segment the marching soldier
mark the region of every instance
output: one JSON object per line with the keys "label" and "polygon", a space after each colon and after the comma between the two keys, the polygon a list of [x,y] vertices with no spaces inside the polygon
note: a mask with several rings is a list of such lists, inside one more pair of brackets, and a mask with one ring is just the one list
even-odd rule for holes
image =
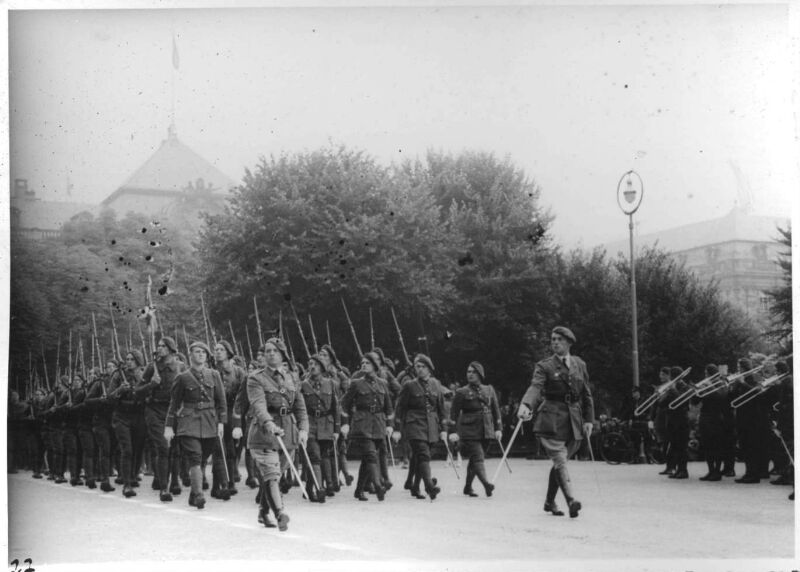
{"label": "marching soldier", "polygon": [[476,475],[484,487],[486,496],[491,497],[495,486],[487,480],[484,462],[485,449],[492,440],[500,441],[502,437],[502,424],[499,405],[495,392],[490,385],[484,385],[484,367],[476,360],[467,367],[467,385],[456,390],[449,417],[456,430],[448,437],[452,443],[460,443],[461,454],[468,458],[466,482],[462,493],[473,498],[477,495],[471,487]]}
{"label": "marching soldier", "polygon": [[100,483],[100,489],[104,492],[112,492],[116,489],[110,484],[112,440],[113,433],[112,424],[113,406],[106,397],[107,385],[117,366],[114,362],[109,362],[106,367],[106,374],[98,371],[87,391],[85,402],[92,412],[92,432],[97,446],[96,469],[96,476]]}
{"label": "marching soldier", "polygon": [[[320,348],[319,356],[325,364],[325,371],[335,383],[337,399],[341,399],[346,392],[350,384],[350,380],[339,361],[333,349],[330,345],[326,344]],[[338,441],[336,445],[338,454],[335,454],[334,459],[336,474],[334,477],[335,486],[335,490],[339,491],[339,479],[338,472],[341,471],[345,478],[345,482],[348,487],[352,484],[353,478],[348,469],[347,462],[347,455],[348,445],[345,435],[340,434]],[[345,411],[342,414],[342,424],[347,423]]]}
{"label": "marching soldier", "polygon": [[132,350],[125,355],[125,363],[114,372],[107,390],[107,398],[114,406],[112,418],[112,427],[115,433],[119,447],[120,461],[119,471],[123,484],[123,495],[128,498],[136,496],[135,486],[138,486],[138,467],[136,461],[139,457],[144,445],[146,434],[143,411],[143,402],[136,397],[133,390],[140,382],[142,378],[144,360],[142,354],[137,350]]}
{"label": "marching soldier", "polygon": [[273,510],[280,531],[288,529],[289,516],[284,510],[278,479],[289,465],[298,443],[306,444],[308,437],[308,421],[303,397],[290,376],[282,372],[282,364],[288,357],[284,343],[279,338],[270,338],[263,346],[265,366],[250,375],[247,380],[247,395],[250,405],[251,422],[248,431],[248,445],[260,478],[259,519],[265,526],[270,526],[268,511]]}
{"label": "marching soldier", "polygon": [[[659,472],[660,475],[672,475],[675,471],[675,467],[673,457],[670,453],[670,449],[666,426],[667,414],[669,410],[668,406],[669,402],[667,392],[658,398],[651,411],[652,415],[647,427],[653,429],[655,433],[657,442],[660,446],[662,455],[665,460],[665,469]],[[659,384],[662,385],[670,381],[670,368],[664,365],[659,372]]]}
{"label": "marching soldier", "polygon": [[334,473],[333,460],[333,447],[338,437],[341,420],[338,402],[333,381],[323,374],[325,365],[321,357],[315,354],[309,359],[308,376],[301,387],[309,421],[309,433],[307,451],[312,465],[307,469],[313,472],[320,487],[324,487],[317,491],[316,498],[312,493],[312,478],[307,481],[307,490],[309,498],[321,503],[325,501],[325,496],[334,496],[335,488],[334,483],[337,477]]}
{"label": "marching soldier", "polygon": [[64,476],[65,467],[64,446],[65,424],[65,412],[70,401],[69,390],[69,379],[67,375],[62,375],[48,404],[50,405],[47,415],[50,432],[50,442],[52,453],[52,459],[50,465],[50,473],[49,480],[53,479],[57,485],[68,481]]}
{"label": "marching soldier", "polygon": [[[214,452],[213,471],[213,479],[211,496],[226,500],[237,493],[234,480],[236,460],[238,456],[238,446],[232,434],[236,421],[234,414],[236,398],[246,381],[247,375],[242,368],[234,364],[233,360],[235,353],[230,343],[226,340],[220,340],[214,347],[216,368],[221,377],[226,398],[227,408],[227,420],[224,425],[223,443],[224,447],[224,456],[221,451]],[[227,490],[221,487],[220,482],[227,474],[228,486]]]}
{"label": "marching soldier", "polygon": [[[91,406],[86,402],[88,394],[88,386],[82,382],[82,377],[76,375],[75,380],[80,380],[73,395],[73,413],[76,418],[76,431],[82,454],[82,465],[86,479],[86,486],[91,489],[96,489],[96,444],[92,429],[93,411]],[[96,374],[95,369],[89,369],[87,383],[92,383]],[[77,484],[83,484],[78,480]],[[74,464],[77,466],[77,460]]]}
{"label": "marching soldier", "polygon": [[45,391],[40,388],[35,390],[33,398],[30,402],[30,406],[27,412],[26,420],[29,425],[29,431],[27,435],[27,443],[31,458],[31,468],[33,472],[33,478],[39,479],[43,478],[42,469],[44,451],[43,432],[44,423],[43,417],[46,406],[45,402],[46,396]]}
{"label": "marching soldier", "polygon": [[342,400],[342,410],[347,414],[350,424],[342,425],[341,431],[344,436],[350,435],[351,445],[362,458],[354,497],[361,501],[368,500],[364,493],[365,488],[371,482],[379,500],[384,501],[386,490],[382,481],[378,456],[379,446],[392,431],[390,417],[392,413],[392,405],[388,388],[376,374],[380,369],[380,358],[375,352],[369,352],[363,355],[361,366],[361,374],[354,377]]}
{"label": "marching soldier", "polygon": [[174,498],[169,490],[170,472],[170,445],[164,437],[166,419],[171,397],[171,389],[178,375],[185,370],[185,366],[177,358],[177,344],[171,337],[163,336],[156,345],[156,360],[147,365],[140,384],[136,388],[136,395],[145,400],[144,417],[148,436],[153,449],[154,484],[159,491],[159,499],[163,502],[170,502]]}
{"label": "marching soldier", "polygon": [[567,460],[578,451],[584,435],[588,439],[591,435],[594,419],[594,406],[589,384],[588,370],[584,361],[580,358],[570,354],[570,348],[576,341],[575,335],[567,327],[557,326],[551,331],[551,347],[554,355],[536,364],[531,385],[523,397],[518,410],[518,417],[524,420],[531,419],[535,411],[534,431],[546,453],[553,463],[550,473],[544,510],[558,516],[563,515],[554,500],[560,486],[568,505],[570,517],[577,517],[582,506],[574,497],[567,467]]}
{"label": "marching soldier", "polygon": [[175,436],[179,439],[182,454],[188,460],[191,491],[188,500],[189,505],[202,510],[205,505],[205,498],[202,491],[203,477],[200,463],[214,451],[217,441],[222,437],[224,424],[227,418],[227,406],[221,380],[217,371],[205,366],[212,354],[205,343],[197,341],[190,345],[190,368],[178,374],[172,387],[171,396],[165,423],[164,436],[169,443]]}
{"label": "marching soldier", "polygon": [[[446,439],[443,393],[440,382],[432,375],[434,368],[429,357],[423,354],[417,354],[413,361],[416,377],[403,384],[395,410],[395,431],[392,436],[396,443],[404,434],[409,441],[412,451],[412,462],[415,479],[422,479],[429,497],[434,500],[441,490],[432,479],[430,470],[431,448],[437,441]],[[422,497],[416,483],[411,487],[411,494],[418,498]]]}

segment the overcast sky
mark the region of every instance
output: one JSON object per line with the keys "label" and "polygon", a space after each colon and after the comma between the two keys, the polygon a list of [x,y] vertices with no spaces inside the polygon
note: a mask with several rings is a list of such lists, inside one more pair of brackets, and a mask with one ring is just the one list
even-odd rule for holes
{"label": "overcast sky", "polygon": [[[627,237],[627,222],[616,203],[616,185],[623,172],[634,168],[644,180],[645,197],[637,217],[639,234],[724,215],[735,205],[741,185],[731,165],[737,166],[753,192],[755,213],[787,216],[800,187],[791,91],[799,62],[790,58],[794,40],[788,30],[799,20],[782,5],[691,5],[592,7],[588,6],[301,8],[146,10],[11,11],[9,15],[10,177],[26,178],[40,198],[98,203],[123,183],[158,147],[166,135],[174,99],[178,137],[237,182],[260,156],[316,149],[332,141],[369,152],[384,163],[423,155],[428,148],[455,153],[468,148],[508,156],[542,187],[542,202],[554,212],[554,237],[565,246],[590,246]],[[172,63],[173,33],[179,53],[179,70]],[[74,188],[67,197],[67,177]]]}

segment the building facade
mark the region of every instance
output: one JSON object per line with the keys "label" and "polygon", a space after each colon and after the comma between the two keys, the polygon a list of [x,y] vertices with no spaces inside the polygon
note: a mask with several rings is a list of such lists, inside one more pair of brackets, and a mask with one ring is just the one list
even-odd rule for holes
{"label": "building facade", "polygon": [[[779,235],[778,228],[788,228],[790,223],[788,218],[775,217],[751,214],[747,208],[736,207],[723,217],[707,221],[682,226],[655,233],[635,237],[635,245],[637,249],[654,246],[667,252],[705,283],[716,281],[722,298],[744,311],[746,315],[765,328],[769,324],[771,300],[769,292],[781,286],[783,279],[782,271],[777,262],[785,248],[777,242]],[[627,241],[609,244],[606,248],[610,254],[623,253],[629,255],[629,247]]]}

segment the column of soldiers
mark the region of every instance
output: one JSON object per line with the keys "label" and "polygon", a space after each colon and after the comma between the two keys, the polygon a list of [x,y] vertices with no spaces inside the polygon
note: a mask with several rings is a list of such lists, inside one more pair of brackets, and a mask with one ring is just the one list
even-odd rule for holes
{"label": "column of soldiers", "polygon": [[[37,389],[28,402],[13,391],[9,401],[10,471],[24,464],[32,469],[34,478],[43,478],[72,484],[111,493],[119,483],[126,498],[136,497],[148,448],[153,487],[162,502],[170,502],[188,485],[188,504],[201,510],[206,506],[205,462],[211,458],[211,497],[225,501],[235,494],[240,454],[246,448],[247,485],[257,489],[258,519],[264,526],[287,530],[289,520],[282,498],[291,486],[305,480],[304,492],[310,501],[321,503],[355,481],[354,498],[365,502],[369,493],[382,500],[393,485],[389,477],[389,463],[395,463],[392,442],[407,441],[411,451],[406,488],[414,498],[435,500],[441,490],[431,472],[431,451],[436,444],[458,444],[469,461],[464,494],[473,498],[472,482],[477,477],[490,497],[495,486],[488,480],[483,461],[487,444],[502,437],[500,411],[494,389],[484,383],[484,369],[477,361],[469,364],[466,386],[457,391],[449,419],[443,408],[444,387],[434,376],[435,367],[429,357],[419,353],[397,379],[393,373],[396,364],[378,348],[364,354],[358,370],[351,374],[339,361],[330,344],[308,358],[307,369],[294,363],[283,341],[276,336],[263,343],[248,370],[231,343],[221,339],[212,349],[198,340],[189,346],[188,359],[179,353],[175,339],[163,335],[156,345],[154,359],[148,363],[141,351],[131,349],[118,360],[88,370],[87,379],[76,373],[61,376],[52,391]],[[348,467],[348,456],[360,460],[356,478]]]}
{"label": "column of soldiers", "polygon": [[[738,359],[734,374],[724,376],[716,364],[708,364],[703,371],[703,379],[694,384],[687,382],[680,367],[661,368],[659,383],[653,396],[654,406],[648,412],[628,417],[633,421],[646,417],[666,460],[665,468],[659,473],[673,479],[689,479],[687,467],[689,438],[689,405],[699,406],[697,429],[699,451],[705,458],[708,470],[699,480],[716,482],[726,477],[735,477],[734,482],[741,484],[756,484],[775,475],[773,485],[794,485],[793,452],[793,384],[789,360],[768,358],[762,354]],[[744,474],[737,477],[735,466],[737,457],[744,462]]]}

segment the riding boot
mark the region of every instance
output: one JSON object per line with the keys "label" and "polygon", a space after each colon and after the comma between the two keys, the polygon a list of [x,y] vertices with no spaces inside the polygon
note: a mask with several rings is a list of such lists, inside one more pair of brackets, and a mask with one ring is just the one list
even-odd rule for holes
{"label": "riding boot", "polygon": [[567,502],[569,510],[570,517],[573,518],[577,517],[579,512],[582,507],[580,502],[574,499],[572,494],[571,483],[566,466],[563,466],[559,469],[554,469],[558,480],[558,483]]}
{"label": "riding boot", "polygon": [[331,459],[322,457],[320,468],[321,471],[322,479],[320,485],[324,491],[326,496],[330,497],[334,496],[335,492],[334,481],[332,475]]}
{"label": "riding boot", "polygon": [[278,483],[275,479],[267,481],[266,497],[273,512],[276,518],[279,530],[282,531],[286,531],[288,527],[289,517],[284,511],[283,508],[282,498]]}
{"label": "riding boot", "polygon": [[268,484],[263,480],[259,486],[258,501],[259,507],[258,522],[269,528],[273,528],[278,526],[269,519],[270,504],[267,492]]}
{"label": "riding boot", "polygon": [[365,463],[366,462],[362,461],[359,467],[358,476],[356,483],[356,488],[354,492],[354,497],[360,501],[367,501],[368,499],[364,493],[364,490],[366,486],[366,481],[368,476],[365,470]]}
{"label": "riding boot", "polygon": [[418,462],[418,474],[424,483],[426,491],[431,500],[434,500],[441,490],[432,480],[431,475],[430,464],[426,461]]}
{"label": "riding boot", "polygon": [[385,489],[381,483],[381,469],[378,464],[380,463],[370,462],[367,468],[370,473],[371,477],[370,477],[374,485],[375,493],[379,501],[383,501],[385,497]]}
{"label": "riding boot", "polygon": [[201,468],[199,465],[194,465],[189,468],[189,475],[191,491],[189,498],[189,502],[190,506],[194,506],[200,509],[204,508],[205,502],[205,498],[203,494],[203,476]]}
{"label": "riding boot", "polygon": [[555,499],[559,488],[559,484],[555,469],[551,468],[549,475],[547,492],[546,495],[546,500],[544,506],[544,511],[552,513],[555,516],[563,516],[564,514],[557,505]]}
{"label": "riding boot", "polygon": [[487,478],[485,468],[484,460],[480,460],[475,462],[473,471],[474,470],[475,474],[483,485],[485,490],[486,496],[491,497],[495,488],[494,484],[490,483]]}
{"label": "riding boot", "polygon": [[470,461],[467,466],[467,469],[465,481],[465,485],[463,491],[464,494],[470,497],[477,497],[478,495],[473,491],[472,485],[475,475],[473,468],[472,462]]}
{"label": "riding boot", "polygon": [[316,483],[320,486],[313,486],[316,490],[316,502],[320,503],[324,503],[326,498],[325,490],[323,486],[323,480],[321,466],[318,464],[313,464],[312,466],[313,474],[316,479]]}

